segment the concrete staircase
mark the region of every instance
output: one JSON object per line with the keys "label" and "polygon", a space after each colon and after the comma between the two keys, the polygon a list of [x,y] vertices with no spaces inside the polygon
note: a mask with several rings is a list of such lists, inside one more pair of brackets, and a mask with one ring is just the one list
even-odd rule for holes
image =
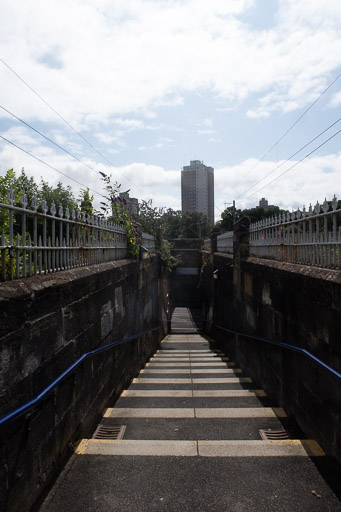
{"label": "concrete staircase", "polygon": [[[231,361],[212,347],[206,339],[197,333],[185,334],[170,334],[162,343],[161,348],[122,394],[115,407],[105,410],[96,438],[83,440],[41,508],[41,512],[80,511],[115,511],[119,512],[156,511],[236,511],[341,511],[340,502],[320,474],[314,462],[325,458],[322,450],[314,440],[302,439],[283,409],[274,406],[262,390]],[[273,436],[275,440],[261,438],[260,429],[264,437]],[[114,439],[117,430],[122,439]]]}

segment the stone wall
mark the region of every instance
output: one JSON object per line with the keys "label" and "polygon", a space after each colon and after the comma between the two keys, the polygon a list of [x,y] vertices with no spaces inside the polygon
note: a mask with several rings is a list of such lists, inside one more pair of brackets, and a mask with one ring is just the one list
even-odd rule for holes
{"label": "stone wall", "polygon": [[17,512],[27,511],[42,494],[63,464],[79,439],[90,435],[105,407],[113,405],[119,395],[155,351],[166,332],[167,322],[163,306],[161,271],[158,258],[154,257],[140,262],[124,260],[38,277],[0,284],[0,348],[1,416],[35,396],[83,354],[117,340],[160,326],[157,330],[86,359],[79,368],[52,391],[43,402],[1,429],[1,454],[0,509]]}
{"label": "stone wall", "polygon": [[171,282],[171,301],[173,305],[180,306],[197,306],[201,304],[201,297],[198,291],[198,285],[200,277],[200,271],[202,264],[201,250],[203,243],[203,239],[172,239],[170,241],[173,247],[171,253],[174,256],[179,258],[179,264],[175,269],[172,275]]}
{"label": "stone wall", "polygon": [[[219,343],[221,348],[232,358],[280,405],[293,415],[307,435],[318,440],[327,453],[341,460],[341,382],[303,355],[268,343],[232,334],[216,327],[221,326],[231,330],[281,341],[305,349],[337,371],[341,373],[341,344],[340,340],[341,310],[341,273],[337,271],[251,258],[244,253],[239,259],[224,254],[214,253],[212,261],[207,264],[203,281],[203,291],[207,291],[206,308],[207,332]],[[211,277],[217,269],[218,280]]]}

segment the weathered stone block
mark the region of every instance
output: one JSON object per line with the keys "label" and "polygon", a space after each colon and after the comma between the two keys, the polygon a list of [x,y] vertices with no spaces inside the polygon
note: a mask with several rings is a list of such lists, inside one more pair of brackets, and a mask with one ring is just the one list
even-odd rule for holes
{"label": "weathered stone block", "polygon": [[[163,324],[159,293],[160,268],[158,258],[154,257],[139,263],[126,260],[62,272],[57,274],[0,284],[0,310],[3,304],[2,318],[9,318],[2,325],[0,341],[0,381],[6,386],[2,388],[3,414],[24,403],[39,393],[78,358],[83,354],[111,342]],[[28,431],[24,415],[0,431],[1,441],[0,448],[7,470],[0,473],[0,508],[7,502],[7,512],[26,512],[41,494],[65,461],[72,445],[82,436],[89,435],[104,408],[113,404],[122,390],[155,351],[165,332],[162,327],[149,336],[133,340],[85,360],[71,376],[66,377],[34,411],[31,421],[32,430]],[[9,483],[8,480],[16,464],[18,452],[14,446],[21,450],[17,474]]]}

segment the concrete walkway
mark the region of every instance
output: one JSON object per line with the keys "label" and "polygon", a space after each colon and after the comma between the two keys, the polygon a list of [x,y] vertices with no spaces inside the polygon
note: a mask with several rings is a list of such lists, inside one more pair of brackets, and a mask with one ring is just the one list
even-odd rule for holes
{"label": "concrete walkway", "polygon": [[[211,349],[208,342],[199,334],[171,334],[164,340],[160,349],[123,394],[114,408],[105,410],[101,425],[111,428],[123,426],[123,438],[118,440],[88,439],[82,441],[41,508],[40,512],[83,511],[147,512],[154,511],[178,512],[187,511],[235,512],[250,511],[341,511],[341,504],[318,470],[318,466],[323,469],[326,458],[318,444],[312,440],[302,439],[283,409],[276,407],[256,384],[221,353]],[[280,430],[284,428],[295,438],[275,440],[261,440],[259,430]]]}

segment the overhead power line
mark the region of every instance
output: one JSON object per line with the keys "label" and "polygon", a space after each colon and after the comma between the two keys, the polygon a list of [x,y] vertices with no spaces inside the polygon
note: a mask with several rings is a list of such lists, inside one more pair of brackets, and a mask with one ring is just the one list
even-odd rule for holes
{"label": "overhead power line", "polygon": [[246,194],[254,187],[263,181],[286,163],[289,161],[302,151],[320,137],[334,126],[341,121],[341,117],[338,119],[324,130],[321,132],[302,147],[289,157],[288,158],[284,160],[273,169],[266,175],[255,183],[251,185],[248,189],[235,198],[238,199],[242,197]]}
{"label": "overhead power line", "polygon": [[63,172],[36,156],[21,147],[8,139],[0,135],[0,138],[4,140],[4,141],[18,149],[36,160],[53,170],[79,185],[86,188],[102,197],[106,197],[103,194],[91,188],[75,179]]}
{"label": "overhead power line", "polygon": [[312,108],[321,98],[333,85],[341,76],[341,73],[335,77],[333,80],[328,86],[309,106],[298,118],[284,133],[263,155],[251,169],[246,174],[243,179],[245,179],[264,159],[286,136],[299,122]]}
{"label": "overhead power line", "polygon": [[[95,147],[77,130],[52,106],[31,86],[27,82],[8,64],[0,57],[0,61],[28,88],[55,114],[72,130],[94,151],[104,159],[108,163],[114,168],[116,166],[104,155]],[[139,190],[143,191],[147,195],[145,191],[138,185],[133,182],[126,174],[121,171],[116,171],[122,175],[133,185]]]}
{"label": "overhead power line", "polygon": [[245,199],[247,199],[252,196],[253,196],[267,187],[277,180],[282,176],[291,170],[306,159],[336,136],[337,135],[341,132],[341,130],[339,130],[325,141],[322,143],[317,147],[298,161],[296,162],[290,167],[278,176],[262,187],[255,192],[250,195]]}
{"label": "overhead power line", "polygon": [[65,123],[79,136],[93,149],[94,149],[90,142],[85,139],[80,132],[79,132],[60,114],[31,86],[11,67],[0,57],[0,61],[26,86],[52,111]]}
{"label": "overhead power line", "polygon": [[54,141],[35,128],[29,124],[4,107],[0,105],[0,108],[13,117],[30,129],[32,130],[61,150],[94,172],[98,175],[98,171],[96,170],[91,166],[86,163]]}

